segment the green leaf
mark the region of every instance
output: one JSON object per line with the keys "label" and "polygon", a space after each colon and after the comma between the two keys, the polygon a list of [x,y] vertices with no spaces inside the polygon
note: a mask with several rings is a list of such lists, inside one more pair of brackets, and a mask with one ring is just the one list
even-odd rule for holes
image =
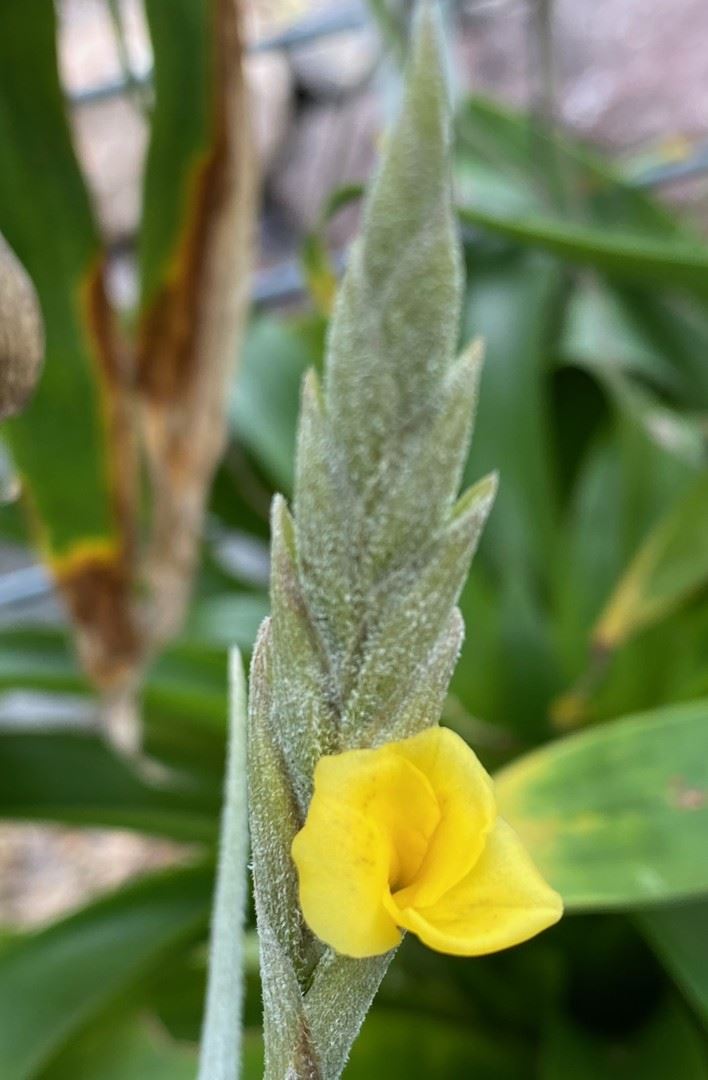
{"label": "green leaf", "polygon": [[572,262],[590,265],[621,280],[659,282],[672,288],[681,284],[704,298],[708,290],[708,254],[700,241],[664,208],[624,182],[621,176],[582,146],[547,130],[539,120],[516,115],[477,98],[463,106],[458,121],[458,176],[462,193],[461,221],[496,232],[520,244],[544,249]]}
{"label": "green leaf", "polygon": [[673,365],[672,358],[658,343],[635,308],[637,304],[630,304],[622,291],[610,287],[600,279],[593,276],[583,275],[575,287],[566,307],[559,350],[565,360],[585,366],[592,372],[605,369],[642,377],[655,386],[670,393],[682,388],[684,381]]}
{"label": "green leaf", "polygon": [[605,230],[549,218],[502,216],[464,205],[459,210],[461,221],[498,233],[523,245],[540,248],[573,263],[592,266],[621,280],[633,282],[650,282],[672,287],[683,286],[703,298],[708,297],[708,253],[697,242],[659,240],[618,230],[613,234]]}
{"label": "green leaf", "polygon": [[708,369],[702,360],[708,348],[708,308],[701,298],[671,293],[665,296],[653,290],[633,288],[623,290],[624,302],[636,324],[668,361],[681,381],[680,403],[691,410],[708,408]]}
{"label": "green leaf", "polygon": [[295,439],[302,376],[313,363],[313,356],[307,342],[298,335],[295,328],[281,320],[257,319],[250,328],[246,338],[240,372],[234,384],[230,407],[231,429],[282,490],[291,491],[294,471]]}
{"label": "green leaf", "polygon": [[640,927],[661,960],[704,1020],[708,1025],[708,899],[697,902],[666,907],[640,913],[637,917]]}
{"label": "green leaf", "polygon": [[196,1053],[192,1047],[175,1043],[148,1017],[121,1016],[111,1012],[106,1018],[72,1041],[48,1068],[42,1070],[38,1080],[193,1080],[197,1066]]}
{"label": "green leaf", "polygon": [[581,465],[563,524],[559,554],[556,564],[554,619],[555,636],[564,665],[567,678],[574,678],[586,662],[587,644],[592,626],[623,568],[626,556],[622,533],[623,481],[621,465],[615,439],[604,432],[590,447]]}
{"label": "green leaf", "polygon": [[197,867],[177,870],[147,878],[90,905],[49,928],[17,941],[0,954],[0,1074],[4,1080],[27,1080],[38,1075],[62,1049],[66,1043],[117,998],[162,964],[172,952],[204,931],[208,918],[212,880],[211,867]]}
{"label": "green leaf", "polygon": [[85,692],[87,688],[86,681],[80,673],[65,630],[36,628],[17,629],[0,632],[0,687],[4,689],[18,688],[68,692],[76,691]]}
{"label": "green leaf", "polygon": [[[490,468],[499,468],[500,490],[480,547],[479,557],[462,596],[461,607],[469,630],[451,687],[469,710],[527,735],[545,728],[547,702],[554,684],[553,663],[542,601],[549,569],[553,566],[559,518],[557,478],[552,454],[551,421],[547,374],[549,337],[553,332],[561,283],[559,268],[546,258],[519,252],[503,258],[479,257],[473,247],[468,252],[469,278],[463,316],[463,337],[478,333],[484,342],[485,359],[480,388],[480,400],[473,441],[465,471],[466,481]],[[483,567],[488,587],[493,588],[493,614],[483,610],[479,597]],[[482,664],[480,649],[488,656]]]}
{"label": "green leaf", "polygon": [[[224,649],[187,642],[177,644],[162,655],[146,677],[142,700],[146,752],[171,767],[209,777],[215,785],[213,795],[216,800],[222,775],[226,733],[227,700],[226,687],[226,654]],[[86,694],[88,687],[79,672],[64,629],[27,628],[0,632],[0,688]]]}
{"label": "green leaf", "polygon": [[521,253],[480,263],[472,250],[463,322],[463,338],[479,335],[484,345],[485,359],[480,388],[480,401],[472,446],[465,472],[466,481],[496,468],[503,479],[497,501],[480,552],[480,560],[492,564],[502,579],[510,576],[542,580],[557,525],[557,495],[551,453],[549,403],[545,376],[548,365],[547,346],[554,323],[561,282],[558,267],[543,257]]}
{"label": "green leaf", "polygon": [[138,776],[127,762],[110,750],[99,736],[87,732],[33,731],[33,733],[0,733],[0,818],[23,821],[58,821],[69,824],[125,828],[186,841],[211,841],[216,837],[217,796],[204,795],[187,785],[152,784]]}
{"label": "green leaf", "polygon": [[485,1080],[518,1080],[531,1065],[526,1055],[514,1045],[505,1044],[491,1033],[486,1036],[473,1027],[422,1014],[375,1009],[367,1020],[343,1074],[345,1080],[408,1080],[412,1077],[433,1077],[437,1080],[458,1080],[462,1077],[476,1077]]}
{"label": "green leaf", "polygon": [[666,453],[674,455],[695,467],[705,465],[708,458],[708,424],[705,416],[678,409],[675,403],[689,398],[686,379],[676,366],[673,353],[660,347],[640,316],[619,291],[605,288],[598,282],[583,282],[574,292],[567,308],[563,334],[559,347],[563,360],[581,366],[600,382],[619,408],[644,429],[649,439]]}
{"label": "green leaf", "polygon": [[185,629],[186,636],[203,643],[216,644],[226,647],[235,645],[247,652],[251,650],[261,623],[268,613],[269,607],[267,596],[263,593],[229,593],[199,600],[194,604]]}
{"label": "green leaf", "polygon": [[239,6],[232,3],[205,3],[200,0],[176,0],[167,7],[158,0],[147,0],[145,6],[154,62],[154,103],[144,179],[142,224],[138,247],[140,298],[136,335],[135,386],[152,498],[148,552],[144,565],[153,638],[163,644],[178,634],[186,614],[192,568],[197,564],[204,513],[212,478],[223,453],[226,431],[226,398],[224,390],[245,324],[255,207],[252,148],[247,136],[248,120]]}
{"label": "green leaf", "polygon": [[[193,188],[198,172],[210,149],[213,135],[211,114],[213,87],[210,50],[211,10],[191,0],[179,0],[171,5],[169,12],[162,4],[149,0],[146,9],[155,55],[155,95],[157,106],[151,113],[151,138],[144,176],[143,213],[139,241],[139,263],[141,283],[141,305],[143,309],[152,304],[170,274],[171,263],[179,249],[179,241],[186,226],[185,208],[194,196]],[[186,97],[183,92],[186,86],[190,92]]]}
{"label": "green leaf", "polygon": [[667,616],[708,581],[708,473],[702,475],[662,518],[645,540],[624,574],[601,615],[594,633],[594,642],[599,649],[615,648],[641,630]]}
{"label": "green leaf", "polygon": [[229,748],[220,839],[220,849],[212,923],[208,986],[200,1051],[199,1080],[236,1080],[240,1072],[242,1009],[244,973],[243,934],[247,896],[248,824],[246,782],[246,686],[240,654],[234,649],[231,656]]}
{"label": "green leaf", "polygon": [[287,493],[292,490],[294,474],[294,453],[301,380],[309,366],[319,366],[321,361],[323,325],[320,318],[292,319],[260,317],[254,320],[247,334],[239,373],[234,385],[229,408],[229,419],[233,434],[251,453],[279,489]]}
{"label": "green leaf", "polygon": [[457,118],[457,178],[464,194],[473,203],[495,212],[531,211],[535,214],[547,214],[549,206],[562,205],[567,212],[580,214],[583,220],[614,229],[619,221],[633,231],[668,238],[687,235],[677,218],[660,203],[638,188],[627,184],[621,174],[585,144],[550,130],[540,118],[512,111],[497,102],[474,96],[463,103]]}
{"label": "green leaf", "polygon": [[19,0],[7,0],[0,12],[0,143],[3,147],[3,164],[0,173],[0,229],[28,271],[39,295],[46,330],[46,357],[43,375],[27,411],[5,426],[19,469],[29,483],[45,549],[55,555],[67,554],[79,541],[115,541],[110,494],[107,488],[108,467],[101,396],[106,390],[106,358],[96,320],[102,253],[87,194],[73,150],[57,68],[54,4],[42,4],[32,12]]}
{"label": "green leaf", "polygon": [[566,1080],[571,1076],[576,1080],[624,1080],[635,1077],[645,1080],[663,1080],[672,1075],[685,1080],[704,1080],[708,1073],[708,1056],[700,1034],[687,1015],[671,1001],[661,1005],[637,1031],[604,1037],[598,1033],[586,1030],[569,1018],[559,1017],[549,1025],[540,1054],[540,1080]]}
{"label": "green leaf", "polygon": [[559,890],[568,908],[592,910],[664,903],[708,892],[708,866],[703,856],[708,816],[708,701],[664,707],[561,739],[512,763],[496,778],[500,810],[521,836],[545,877]]}

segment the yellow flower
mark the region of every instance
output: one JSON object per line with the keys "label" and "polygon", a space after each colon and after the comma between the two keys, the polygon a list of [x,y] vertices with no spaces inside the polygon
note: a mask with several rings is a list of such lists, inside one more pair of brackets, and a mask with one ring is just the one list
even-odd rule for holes
{"label": "yellow flower", "polygon": [[514,831],[497,813],[491,779],[465,741],[448,729],[433,727],[411,738],[374,749],[354,750],[322,758],[315,769],[314,792],[305,824],[292,843],[292,855],[298,870],[301,906],[307,924],[320,939],[340,953],[356,958],[379,955],[399,944],[402,928],[413,932],[432,949],[462,956],[482,955],[520,943],[558,921],[562,913],[562,899],[541,877]]}

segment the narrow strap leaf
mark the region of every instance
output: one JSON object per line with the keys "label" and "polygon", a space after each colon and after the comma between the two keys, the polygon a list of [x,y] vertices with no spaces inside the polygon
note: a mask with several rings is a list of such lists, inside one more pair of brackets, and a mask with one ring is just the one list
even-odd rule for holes
{"label": "narrow strap leaf", "polygon": [[200,1054],[199,1080],[237,1080],[239,1073],[243,987],[243,929],[247,896],[247,867],[248,847],[246,757],[246,684],[239,649],[233,649],[230,658],[230,730],[225,782],[225,795],[221,830],[219,863],[212,921],[209,975]]}

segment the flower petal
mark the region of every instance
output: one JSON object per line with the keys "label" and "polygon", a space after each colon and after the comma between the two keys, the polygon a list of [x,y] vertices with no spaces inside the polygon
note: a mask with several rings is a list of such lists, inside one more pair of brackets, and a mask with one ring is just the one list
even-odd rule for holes
{"label": "flower petal", "polygon": [[509,947],[528,939],[559,920],[563,911],[561,897],[543,880],[514,831],[503,819],[499,818],[487,839],[483,853],[469,874],[436,903],[423,909],[408,907],[400,909],[394,896],[387,904],[390,914],[400,925],[413,932],[428,946],[439,951],[462,956],[481,955]]}
{"label": "flower petal", "polygon": [[382,902],[384,893],[388,891],[389,847],[377,826],[340,799],[314,794],[305,825],[292,841],[292,856],[298,870],[300,903],[306,923],[320,939],[342,954],[358,958],[385,953],[398,944],[401,934]]}
{"label": "flower petal", "polygon": [[453,731],[435,726],[402,742],[391,744],[391,750],[403,756],[423,773],[431,784],[441,812],[441,819],[415,881],[406,893],[403,903],[418,907],[431,905],[466,876],[482,853],[488,833],[497,815],[492,780],[467,743]]}
{"label": "flower petal", "polygon": [[357,750],[322,758],[316,767],[314,801],[321,795],[345,803],[376,824],[389,845],[390,857],[387,879],[394,889],[408,885],[418,873],[440,819],[440,812],[434,792],[425,775],[395,750],[394,743],[372,750]]}
{"label": "flower petal", "polygon": [[353,957],[373,956],[388,951],[400,941],[400,932],[383,904],[393,882],[408,883],[418,871],[441,815],[429,781],[412,764],[385,746],[376,750],[359,750],[322,758],[315,769],[314,792],[305,825],[292,842],[292,855],[298,869],[301,907],[306,921],[315,934],[337,951]]}

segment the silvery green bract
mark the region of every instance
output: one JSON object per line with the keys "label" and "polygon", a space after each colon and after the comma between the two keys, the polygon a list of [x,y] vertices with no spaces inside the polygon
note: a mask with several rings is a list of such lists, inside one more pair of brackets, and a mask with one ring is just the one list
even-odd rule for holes
{"label": "silvery green bract", "polygon": [[261,629],[252,664],[250,714],[250,813],[264,1003],[267,1078],[338,1077],[391,956],[357,961],[338,956],[315,939],[301,918],[290,848],[310,802],[313,769],[321,754],[403,738],[438,720],[464,628],[455,605],[495,492],[495,478],[489,477],[456,499],[473,420],[480,359],[476,346],[455,360],[461,287],[461,269],[450,198],[448,105],[435,18],[426,6],[419,13],[401,117],[389,137],[365,213],[363,235],[354,248],[332,320],[323,387],[311,371],[303,387],[293,517],[282,499],[276,497],[272,517],[272,616]]}

